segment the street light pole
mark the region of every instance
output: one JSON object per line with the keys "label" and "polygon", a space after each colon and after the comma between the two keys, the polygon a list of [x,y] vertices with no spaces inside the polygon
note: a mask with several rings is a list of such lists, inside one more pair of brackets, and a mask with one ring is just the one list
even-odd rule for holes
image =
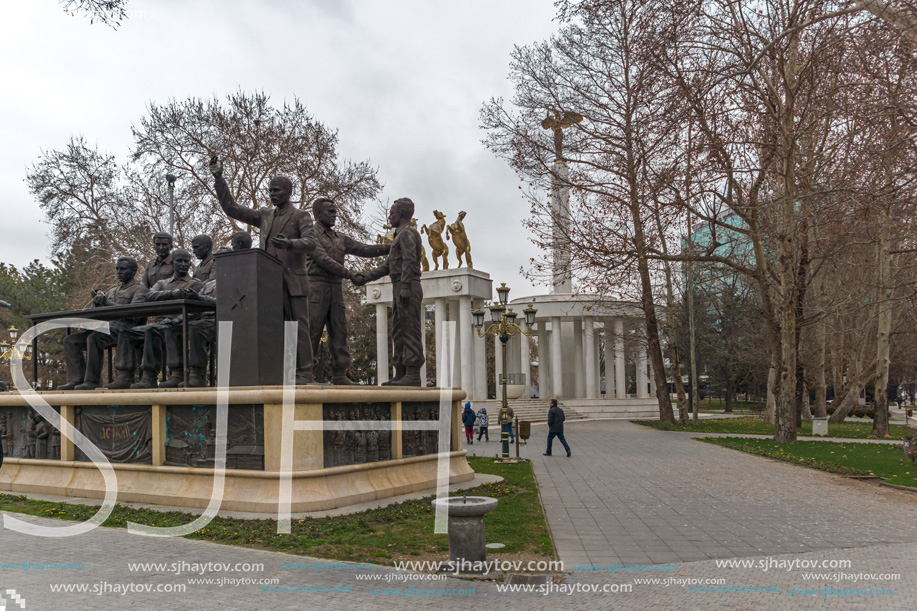
{"label": "street light pole", "polygon": [[515,462],[510,459],[509,452],[509,434],[507,384],[508,377],[507,370],[507,344],[510,338],[518,334],[530,335],[537,311],[531,305],[524,310],[526,330],[515,324],[517,314],[511,309],[507,309],[509,289],[504,282],[497,290],[499,297],[499,303],[489,307],[492,323],[483,331],[484,312],[478,308],[472,312],[473,322],[479,337],[499,337],[502,345],[502,365],[503,369],[502,390],[502,404],[500,414],[502,450],[502,457],[501,462]]}
{"label": "street light pole", "polygon": [[175,237],[174,230],[174,214],[175,210],[174,191],[174,184],[176,180],[176,176],[171,174],[167,174],[166,179],[169,185],[170,213],[169,217],[170,219],[170,235],[174,238]]}

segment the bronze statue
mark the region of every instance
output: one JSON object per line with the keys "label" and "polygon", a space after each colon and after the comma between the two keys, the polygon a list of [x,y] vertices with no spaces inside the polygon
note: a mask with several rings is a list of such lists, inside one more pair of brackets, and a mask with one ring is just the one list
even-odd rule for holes
{"label": "bronze statue", "polygon": [[583,116],[578,113],[570,111],[562,112],[555,110],[549,110],[547,116],[542,122],[543,129],[549,129],[553,131],[555,155],[557,161],[563,161],[562,151],[563,149],[563,130],[575,124],[579,123],[583,120]]}
{"label": "bronze statue", "polygon": [[253,241],[250,234],[244,231],[238,231],[231,235],[230,242],[232,251],[248,250],[252,248]]}
{"label": "bronze statue", "polygon": [[[155,319],[153,323],[124,330],[120,333],[118,340],[118,353],[126,356],[118,367],[118,379],[105,387],[110,389],[118,388],[148,389],[157,387],[157,378],[162,366],[164,347],[164,331],[181,323],[180,317],[173,318],[161,316]],[[147,301],[161,301],[184,298],[183,288],[190,288],[196,292],[200,290],[201,282],[190,276],[191,253],[182,249],[177,249],[171,254],[175,272],[170,279],[157,281],[143,299]],[[178,354],[167,354],[171,377],[161,385],[167,387],[175,387],[183,378],[182,350],[177,350]],[[140,381],[132,384],[134,368],[133,357],[135,347],[142,348],[142,359],[141,363],[142,377]],[[130,367],[126,366],[129,360]]]}
{"label": "bronze statue", "polygon": [[[197,318],[188,321],[188,387],[204,387],[208,385],[205,374],[208,361],[208,352],[216,342],[215,312],[204,312]],[[182,363],[182,329],[180,325],[176,325],[164,330],[164,336],[168,363]],[[216,278],[214,277],[203,284],[198,292],[188,287],[180,289],[181,298],[216,303]],[[182,372],[178,372],[178,377],[182,378],[176,385],[180,387],[184,386]],[[160,385],[166,387],[167,382]]]}
{"label": "bronze statue", "polygon": [[9,414],[5,413],[0,413],[0,455],[12,454],[13,448],[13,434],[8,419]]}
{"label": "bronze statue", "polygon": [[193,238],[191,244],[194,255],[200,262],[193,273],[193,277],[203,283],[210,279],[214,265],[214,260],[212,252],[213,244],[212,238],[206,235],[198,235]]}
{"label": "bronze statue", "polygon": [[157,255],[157,257],[147,265],[142,276],[140,281],[143,287],[148,289],[160,280],[169,279],[173,274],[173,265],[171,254],[173,243],[173,239],[171,235],[167,233],[161,232],[154,234],[153,239],[154,249]]}
{"label": "bronze statue", "polygon": [[290,201],[293,189],[292,181],[286,177],[280,176],[272,178],[269,184],[270,199],[275,209],[253,209],[237,204],[223,176],[223,165],[215,156],[210,159],[210,169],[215,181],[215,187],[220,206],[229,217],[259,228],[261,232],[261,248],[281,260],[284,266],[283,283],[284,320],[297,322],[297,359],[296,384],[314,384],[312,344],[309,329],[309,284],[306,272],[306,255],[316,249],[312,233],[312,219],[308,212],[295,208]]}
{"label": "bronze statue", "polygon": [[428,236],[428,242],[431,247],[434,266],[434,270],[439,270],[439,259],[441,256],[443,269],[449,269],[448,257],[449,251],[448,246],[443,239],[442,233],[446,228],[445,214],[435,209],[433,213],[437,220],[429,226],[425,225],[421,226],[421,233],[426,233]]}
{"label": "bronze statue", "polygon": [[319,354],[319,344],[326,325],[328,330],[328,345],[331,356],[333,376],[332,383],[336,385],[355,385],[347,375],[351,360],[347,345],[347,324],[342,279],[353,280],[358,276],[344,267],[345,255],[367,258],[387,255],[391,248],[390,244],[373,245],[365,244],[334,231],[333,227],[336,223],[337,209],[335,202],[327,198],[319,198],[313,204],[315,249],[308,259],[308,273],[310,284],[310,327],[313,355]]}
{"label": "bronze statue", "polygon": [[461,211],[458,216],[455,222],[447,227],[447,238],[451,237],[456,249],[456,255],[458,262],[458,267],[462,267],[462,258],[465,257],[465,261],[466,267],[473,268],[471,257],[471,248],[464,227],[463,220],[466,215],[466,211]]}
{"label": "bronze statue", "polygon": [[[104,350],[115,345],[121,332],[142,324],[144,320],[130,320],[124,319],[109,322],[109,334],[93,331],[79,331],[66,336],[63,341],[67,375],[67,383],[58,386],[58,390],[92,390],[98,388],[100,384]],[[131,257],[120,257],[116,264],[116,273],[120,284],[106,292],[92,290],[92,307],[99,307],[128,304],[143,300],[148,291],[135,276],[138,270],[137,261]],[[119,351],[116,355],[116,364],[121,368],[133,367],[133,354],[129,359]]]}
{"label": "bronze statue", "polygon": [[421,238],[410,222],[414,212],[414,203],[408,198],[402,198],[395,201],[390,210],[389,221],[395,229],[395,235],[387,262],[381,266],[369,272],[355,283],[360,285],[390,274],[393,285],[393,341],[394,347],[393,362],[396,368],[396,375],[394,379],[383,384],[398,386],[421,386],[420,369],[425,360],[422,343],[421,314],[423,295],[420,279],[421,271],[420,264]]}

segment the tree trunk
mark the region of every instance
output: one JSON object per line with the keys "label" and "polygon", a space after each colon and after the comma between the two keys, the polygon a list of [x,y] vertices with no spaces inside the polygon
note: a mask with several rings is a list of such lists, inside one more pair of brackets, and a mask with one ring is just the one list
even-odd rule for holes
{"label": "tree trunk", "polygon": [[835,408],[829,419],[829,423],[836,423],[843,422],[846,417],[853,408],[857,405],[859,397],[864,387],[875,378],[876,363],[870,363],[862,372],[855,376],[852,376],[851,383],[844,395],[839,399],[836,393],[833,404]]}
{"label": "tree trunk", "polygon": [[815,331],[815,356],[815,395],[814,416],[821,418],[826,416],[826,372],[825,368],[826,354],[826,323],[823,315],[816,324]]}
{"label": "tree trunk", "polygon": [[890,224],[888,206],[881,206],[881,220],[879,229],[878,270],[879,313],[878,318],[875,408],[871,437],[890,437],[888,403],[888,382],[890,358],[891,302],[892,295],[890,277]]}
{"label": "tree trunk", "polygon": [[725,403],[724,413],[733,413],[734,386],[734,382],[733,378],[730,374],[727,378],[726,388]]}
{"label": "tree trunk", "polygon": [[[687,259],[686,264],[687,269],[686,292],[688,315],[689,339],[690,364],[691,408],[693,424],[698,425],[698,405],[699,401],[698,394],[698,380],[696,362],[696,346],[694,300],[693,273],[693,266],[691,261]],[[691,219],[690,212],[687,217],[687,231],[689,252],[693,249]]]}
{"label": "tree trunk", "polygon": [[765,424],[774,424],[776,416],[776,395],[775,391],[776,379],[776,369],[774,363],[774,359],[772,358],[771,366],[769,370],[766,395]]}

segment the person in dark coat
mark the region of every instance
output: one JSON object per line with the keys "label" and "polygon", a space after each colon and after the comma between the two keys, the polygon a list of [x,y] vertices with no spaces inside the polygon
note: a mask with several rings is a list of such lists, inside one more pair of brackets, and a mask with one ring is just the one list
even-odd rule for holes
{"label": "person in dark coat", "polygon": [[470,402],[466,402],[462,416],[462,420],[465,430],[466,442],[469,444],[473,444],[473,428],[477,417],[471,407]]}
{"label": "person in dark coat", "polygon": [[569,458],[572,454],[571,449],[565,440],[563,430],[563,424],[565,417],[563,410],[558,405],[556,399],[552,399],[550,405],[548,416],[548,425],[549,431],[547,443],[547,451],[543,454],[546,456],[552,456],[552,446],[555,436],[559,439],[566,451]]}

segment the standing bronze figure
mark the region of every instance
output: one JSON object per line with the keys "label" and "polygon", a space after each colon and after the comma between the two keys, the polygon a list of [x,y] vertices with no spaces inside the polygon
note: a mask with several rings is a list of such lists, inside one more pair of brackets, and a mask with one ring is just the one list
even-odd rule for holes
{"label": "standing bronze figure", "polygon": [[312,218],[308,212],[295,208],[290,201],[293,189],[292,181],[286,177],[280,176],[272,178],[269,184],[270,199],[275,209],[253,209],[237,204],[223,176],[223,164],[214,156],[210,162],[210,170],[215,180],[215,188],[220,206],[229,217],[259,228],[261,235],[261,248],[279,259],[284,264],[283,281],[283,300],[284,320],[297,322],[297,361],[296,384],[313,384],[313,354],[309,326],[309,285],[306,267],[306,255],[316,249],[312,233]]}
{"label": "standing bronze figure", "polygon": [[420,369],[425,360],[422,343],[421,314],[423,295],[420,279],[421,273],[420,259],[422,246],[420,235],[410,222],[414,212],[414,203],[408,198],[402,198],[395,201],[389,213],[389,222],[395,229],[395,235],[387,262],[370,272],[356,284],[362,284],[389,275],[393,284],[393,341],[394,347],[393,362],[396,368],[395,378],[383,384],[398,386],[421,386]]}
{"label": "standing bronze figure", "polygon": [[390,244],[371,245],[362,243],[334,231],[337,215],[336,203],[331,199],[321,198],[313,202],[313,214],[315,219],[314,232],[316,248],[309,258],[308,267],[311,294],[310,299],[310,327],[313,355],[318,354],[320,342],[324,328],[328,327],[328,344],[331,355],[333,375],[332,383],[336,385],[351,385],[356,384],[346,375],[352,361],[347,346],[347,324],[342,279],[353,280],[359,276],[344,267],[345,254],[366,258],[387,255],[391,248]]}
{"label": "standing bronze figure", "polygon": [[194,255],[200,262],[193,273],[193,277],[203,283],[209,280],[213,272],[214,264],[214,258],[212,253],[213,243],[212,238],[206,235],[198,235],[193,238],[191,244]]}

